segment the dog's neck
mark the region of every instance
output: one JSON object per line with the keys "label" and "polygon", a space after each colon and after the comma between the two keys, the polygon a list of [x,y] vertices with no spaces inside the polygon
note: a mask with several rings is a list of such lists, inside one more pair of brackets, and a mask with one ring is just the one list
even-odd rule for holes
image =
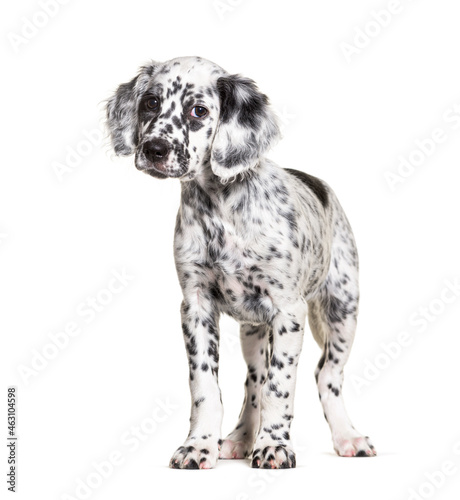
{"label": "dog's neck", "polygon": [[270,162],[262,160],[252,172],[241,174],[226,182],[212,172],[211,165],[207,164],[193,180],[181,181],[181,210],[195,216],[199,214],[201,218],[216,221],[220,219],[224,221],[231,220],[233,224],[240,226],[242,231],[247,227],[248,221],[259,218],[262,209],[266,215],[272,209],[266,207],[268,188],[278,174]]}
{"label": "dog's neck", "polygon": [[184,178],[181,182],[181,184],[196,184],[201,188],[212,193],[219,193],[223,191],[227,192],[230,191],[232,186],[235,186],[236,190],[250,183],[254,173],[257,172],[258,177],[262,178],[266,170],[265,166],[266,162],[263,158],[256,166],[249,170],[235,175],[235,176],[224,179],[216,175],[212,170],[210,158],[207,158],[202,164],[198,173],[191,179]]}

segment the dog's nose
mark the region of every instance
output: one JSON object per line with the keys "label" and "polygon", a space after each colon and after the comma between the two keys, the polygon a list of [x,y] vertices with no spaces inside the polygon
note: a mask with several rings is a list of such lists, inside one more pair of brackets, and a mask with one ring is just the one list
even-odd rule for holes
{"label": "dog's nose", "polygon": [[165,160],[168,154],[170,149],[169,144],[164,140],[160,139],[156,139],[145,143],[143,147],[144,153],[147,159],[153,163],[160,162]]}

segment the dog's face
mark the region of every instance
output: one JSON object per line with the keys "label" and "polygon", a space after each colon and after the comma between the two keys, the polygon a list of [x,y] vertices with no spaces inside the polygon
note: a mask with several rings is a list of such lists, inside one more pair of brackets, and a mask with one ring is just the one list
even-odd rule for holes
{"label": "dog's face", "polygon": [[191,59],[183,59],[145,68],[138,79],[140,85],[137,110],[138,132],[138,142],[135,155],[136,167],[156,177],[163,178],[167,177],[194,178],[203,161],[209,154],[219,117],[219,100],[216,90],[217,77],[224,74],[223,70],[207,61]]}
{"label": "dog's face", "polygon": [[137,77],[120,87],[107,104],[107,122],[115,152],[120,155],[135,155],[135,163],[137,168],[157,178],[173,177],[188,181],[200,174],[205,166],[210,164],[214,173],[223,179],[227,179],[257,165],[259,158],[272,144],[280,133],[275,118],[268,105],[268,98],[260,93],[253,81],[234,75],[228,75],[223,69],[209,61],[196,57],[174,59],[164,63],[154,63],[142,67]]}

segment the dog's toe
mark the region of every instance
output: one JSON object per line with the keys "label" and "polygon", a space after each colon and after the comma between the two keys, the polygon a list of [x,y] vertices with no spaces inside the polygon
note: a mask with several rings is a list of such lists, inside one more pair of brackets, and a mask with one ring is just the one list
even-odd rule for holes
{"label": "dog's toe", "polygon": [[334,448],[338,455],[344,457],[372,457],[377,455],[376,451],[369,438],[369,437],[362,436],[359,435],[357,436],[342,437],[334,441]]}
{"label": "dog's toe", "polygon": [[287,445],[276,445],[274,446],[268,446],[263,449],[258,449],[254,450],[251,464],[251,468],[276,469],[296,468],[296,461],[294,451]]}
{"label": "dog's toe", "polygon": [[203,443],[195,440],[191,446],[190,442],[178,448],[171,459],[169,466],[174,469],[209,469],[216,466],[218,457],[218,443],[213,444],[209,442]]}

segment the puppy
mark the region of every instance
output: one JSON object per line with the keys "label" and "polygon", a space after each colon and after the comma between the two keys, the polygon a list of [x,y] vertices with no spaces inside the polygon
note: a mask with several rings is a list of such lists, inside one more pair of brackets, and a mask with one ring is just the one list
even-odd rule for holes
{"label": "puppy", "polygon": [[[282,169],[264,157],[280,136],[276,118],[265,95],[260,92],[252,80],[225,72],[222,68],[198,56],[145,65],[131,81],[120,86],[107,105],[107,122],[115,154],[126,156],[134,154],[136,168],[156,178],[178,178],[181,182],[181,199],[175,231],[174,248],[176,267],[183,294],[181,309],[182,327],[188,358],[192,404],[189,433],[184,444],[177,449],[170,462],[172,468],[203,469],[214,467],[219,458],[251,458],[252,468],[293,468],[296,463],[290,437],[297,369],[307,314],[313,336],[323,351],[315,374],[325,417],[331,429],[334,448],[340,456],[375,456],[375,451],[370,441],[353,427],[345,410],[342,394],[343,370],[351,349],[356,327],[358,307],[358,256],[350,225],[332,189],[322,181],[298,170]],[[218,379],[219,345],[219,315],[227,313],[240,323],[242,352],[248,368],[243,407],[236,427],[225,439],[221,439],[222,405]]]}

